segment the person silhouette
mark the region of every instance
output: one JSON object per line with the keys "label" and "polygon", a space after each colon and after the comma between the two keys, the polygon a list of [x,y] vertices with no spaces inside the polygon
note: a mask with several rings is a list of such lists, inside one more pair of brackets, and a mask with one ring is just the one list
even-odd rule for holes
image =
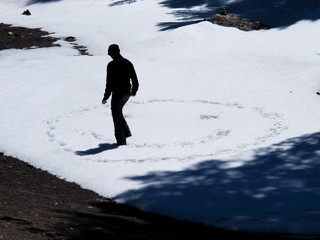
{"label": "person silhouette", "polygon": [[106,104],[108,99],[112,94],[111,103],[111,111],[113,119],[114,127],[114,132],[116,140],[116,145],[126,145],[126,138],[132,136],[130,129],[123,115],[123,108],[131,96],[135,96],[139,88],[139,84],[137,76],[133,65],[130,61],[120,55],[120,47],[116,44],[111,44],[108,49],[108,55],[113,59],[107,64],[107,69],[106,86],[104,96],[102,100],[102,104]]}

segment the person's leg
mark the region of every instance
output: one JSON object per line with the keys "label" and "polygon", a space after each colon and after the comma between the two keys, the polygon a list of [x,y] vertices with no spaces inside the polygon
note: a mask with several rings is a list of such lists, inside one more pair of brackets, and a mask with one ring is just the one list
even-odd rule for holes
{"label": "person's leg", "polygon": [[125,137],[127,138],[132,136],[130,129],[124,117],[123,118],[123,125]]}
{"label": "person's leg", "polygon": [[113,94],[112,97],[111,104],[111,108],[114,125],[115,136],[118,145],[125,145],[126,143],[126,136],[129,132],[130,134],[130,130],[124,118],[123,113],[122,111],[125,104],[128,100],[130,96],[131,95],[126,93],[124,94]]}

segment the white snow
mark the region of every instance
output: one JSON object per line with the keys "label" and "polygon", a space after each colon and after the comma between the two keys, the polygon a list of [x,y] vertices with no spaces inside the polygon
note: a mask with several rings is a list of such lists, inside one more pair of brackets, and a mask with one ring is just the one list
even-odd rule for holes
{"label": "white snow", "polygon": [[[320,234],[320,189],[319,185],[320,161],[320,96],[315,94],[320,88],[320,21],[301,21],[286,28],[263,31],[245,32],[232,28],[226,28],[204,22],[162,32],[157,25],[162,22],[179,21],[172,11],[155,0],[139,1],[115,5],[112,0],[63,0],[27,5],[27,1],[10,1],[0,0],[0,22],[46,30],[56,37],[76,36],[79,45],[86,45],[91,56],[82,56],[67,42],[59,40],[60,47],[26,50],[5,50],[0,52],[1,85],[0,92],[0,152],[18,158],[68,181],[75,182],[104,196],[134,205],[148,211],[232,229],[285,232],[295,234]],[[111,60],[106,53],[107,45],[118,42],[123,56],[133,62],[139,78],[140,88],[136,97],[130,99],[124,110],[133,135],[128,141],[128,145],[114,148],[113,126],[109,103],[105,107],[101,103],[105,86],[106,63]],[[31,16],[20,15],[27,8],[32,12]],[[198,5],[191,10],[203,9],[205,5]]]}

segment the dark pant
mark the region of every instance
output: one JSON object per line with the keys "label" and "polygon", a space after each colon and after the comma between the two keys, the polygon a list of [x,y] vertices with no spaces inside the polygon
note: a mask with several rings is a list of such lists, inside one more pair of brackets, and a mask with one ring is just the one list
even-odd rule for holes
{"label": "dark pant", "polygon": [[122,111],[124,106],[130,97],[130,93],[129,92],[127,93],[114,93],[112,94],[111,105],[111,109],[114,125],[115,136],[118,145],[125,145],[126,143],[126,138],[131,136],[131,133],[128,125],[123,115]]}

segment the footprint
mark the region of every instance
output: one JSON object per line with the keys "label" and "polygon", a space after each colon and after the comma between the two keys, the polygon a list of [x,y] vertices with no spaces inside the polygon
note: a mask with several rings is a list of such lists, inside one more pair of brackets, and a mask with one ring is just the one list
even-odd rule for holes
{"label": "footprint", "polygon": [[62,142],[59,142],[59,146],[63,147],[66,146],[66,143]]}
{"label": "footprint", "polygon": [[214,119],[218,119],[219,117],[219,115],[208,115],[202,114],[204,115],[200,115],[200,119],[207,120]]}
{"label": "footprint", "polygon": [[[221,103],[213,101],[201,100],[150,99],[150,100],[140,102],[136,101],[129,101],[128,106],[133,107],[134,111],[138,111],[138,115],[126,114],[125,116],[135,121],[146,112],[155,111],[160,117],[162,109],[168,109],[168,114],[166,119],[162,119],[162,126],[160,119],[155,117],[153,124],[149,124],[144,132],[147,136],[145,138],[141,137],[135,143],[127,146],[132,150],[132,148],[139,148],[139,159],[143,161],[163,161],[168,159],[181,161],[186,160],[192,161],[201,158],[212,158],[219,154],[226,154],[241,151],[251,146],[255,146],[264,142],[268,139],[279,135],[286,128],[283,124],[284,120],[280,114],[265,112],[263,108],[256,107],[252,108],[247,108],[238,103]],[[96,106],[82,106],[67,114],[46,121],[47,127],[47,136],[50,142],[56,143],[59,147],[68,152],[73,152],[78,150],[79,141],[71,141],[75,138],[80,138],[80,142],[90,145],[94,145],[102,141],[113,141],[113,133],[108,137],[102,134],[101,128],[98,123],[106,116],[105,108]],[[262,119],[263,129],[263,133],[257,133],[253,135],[252,139],[242,138],[245,127],[251,125],[248,116],[255,120]],[[181,121],[190,121],[190,128],[195,130],[190,133],[185,134],[185,130],[183,125],[180,126],[176,124],[177,117],[181,117]],[[114,160],[111,159],[107,161],[127,161],[119,156],[114,155]],[[159,158],[153,158],[153,154],[148,154],[153,151],[158,152]],[[158,139],[153,133],[155,128],[160,133]],[[80,126],[86,129],[70,129],[74,126]],[[230,144],[224,145],[223,139],[230,140]],[[233,121],[237,121],[241,121],[241,124],[233,125]],[[220,141],[221,138],[221,143],[215,144],[213,142]],[[98,120],[91,120],[95,118],[99,116]],[[226,124],[230,124],[229,130]],[[144,155],[146,159],[140,158]],[[177,116],[172,116],[172,114],[177,114]],[[209,146],[204,148],[204,144]],[[160,128],[165,131],[159,131]],[[211,132],[207,131],[211,128]],[[111,117],[110,112],[108,116]]]}

